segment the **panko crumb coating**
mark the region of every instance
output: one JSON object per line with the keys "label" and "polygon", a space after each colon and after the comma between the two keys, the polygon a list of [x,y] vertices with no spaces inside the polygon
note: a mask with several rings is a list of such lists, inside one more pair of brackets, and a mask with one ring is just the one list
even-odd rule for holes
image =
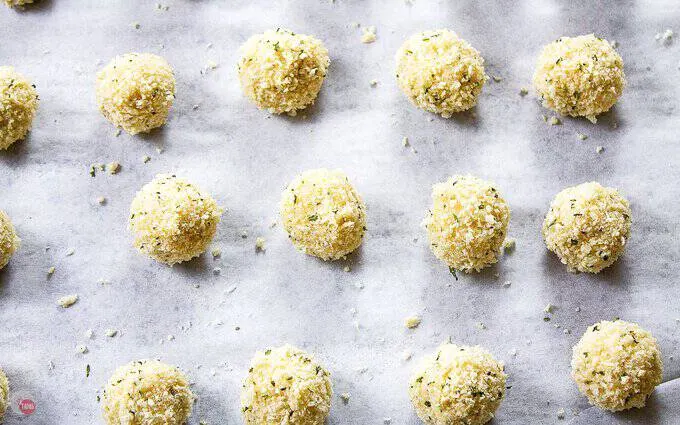
{"label": "panko crumb coating", "polygon": [[286,113],[293,116],[300,110],[314,103],[327,73],[330,61],[328,52],[321,41],[312,36],[295,33],[286,29],[278,28],[251,36],[241,47],[242,55],[238,63],[238,75],[244,95],[260,108],[276,114]]}
{"label": "panko crumb coating", "polygon": [[616,189],[602,186],[596,182],[590,182],[567,188],[556,195],[544,220],[542,231],[547,248],[556,254],[571,272],[583,272],[598,273],[615,262],[623,252],[630,235],[631,219],[631,212],[628,201],[620,195]]}
{"label": "panko crumb coating", "polygon": [[162,126],[166,121],[175,97],[175,79],[172,69],[165,59],[157,55],[146,53],[129,53],[114,57],[97,75],[96,90],[96,97],[99,108],[104,117],[116,126],[121,128],[131,135],[148,132],[155,128]]}
{"label": "panko crumb coating", "polygon": [[5,267],[13,255],[19,248],[21,242],[9,217],[4,211],[0,210],[0,269]]}
{"label": "panko crumb coating", "polygon": [[417,414],[424,423],[430,425],[482,425],[491,420],[504,398],[506,387],[506,376],[503,363],[499,362],[486,350],[478,346],[463,346],[447,343],[440,346],[434,354],[426,357],[420,362],[410,380],[409,395]]}
{"label": "panko crumb coating", "polygon": [[588,398],[590,403],[602,409],[613,411],[644,407],[647,398],[662,380],[662,359],[656,339],[647,331],[635,324],[616,319],[612,321],[602,321],[589,327],[577,344],[573,348],[572,365],[572,376],[578,386],[580,392]]}
{"label": "panko crumb coating", "polygon": [[447,264],[452,272],[463,271],[467,273],[480,270],[497,262],[501,247],[507,235],[507,228],[510,218],[510,208],[500,195],[494,184],[470,175],[464,176],[456,175],[443,182],[433,185],[432,197],[433,203],[431,208],[423,222],[428,234],[431,249],[435,256]]}
{"label": "panko crumb coating", "polygon": [[488,78],[484,70],[484,61],[479,52],[453,32],[447,29],[419,32],[406,40],[396,54],[396,77],[399,86],[413,104],[420,108],[447,118],[458,112],[468,110],[474,106],[485,82]]}
{"label": "panko crumb coating", "polygon": [[131,362],[118,368],[110,378],[101,398],[101,406],[103,417],[108,425],[149,425],[153,424],[166,425],[184,425],[191,413],[194,399],[189,383],[185,375],[177,368],[156,360],[141,360]]}
{"label": "panko crumb coating", "polygon": [[39,99],[35,86],[28,81],[25,77],[17,72],[13,67],[7,66],[0,66],[0,150],[6,149],[17,141],[23,139],[30,129],[38,107]]}
{"label": "panko crumb coating", "polygon": [[17,6],[22,6],[33,3],[35,1],[33,0],[4,0],[5,4],[9,7],[11,8]]}
{"label": "panko crumb coating", "polygon": [[366,208],[364,202],[349,181],[347,176],[341,170],[313,169],[305,172],[295,178],[288,186],[283,193],[280,206],[280,215],[284,229],[295,247],[301,252],[318,257],[324,260],[337,260],[356,250],[361,244],[366,228]]}
{"label": "panko crumb coating", "polygon": [[9,402],[9,382],[6,375],[4,371],[0,367],[0,424],[2,421],[8,406]]}
{"label": "panko crumb coating", "polygon": [[625,84],[625,77],[622,59],[608,41],[590,34],[576,37],[562,37],[544,47],[539,57],[533,79],[535,89],[543,101],[544,106],[556,111],[561,114],[577,117],[584,117],[596,123],[596,116],[609,110],[622,94]]}
{"label": "panko crumb coating", "polygon": [[323,425],[330,411],[332,395],[332,385],[329,372],[312,357],[304,351],[290,345],[285,345],[281,347],[257,352],[252,360],[248,374],[244,381],[241,396],[241,409],[245,424],[258,425],[281,424],[296,425]]}
{"label": "panko crumb coating", "polygon": [[158,261],[169,265],[190,260],[204,252],[212,240],[223,211],[211,196],[185,180],[169,174],[159,174],[136,194],[130,208],[129,228],[135,236],[134,245],[142,253]]}

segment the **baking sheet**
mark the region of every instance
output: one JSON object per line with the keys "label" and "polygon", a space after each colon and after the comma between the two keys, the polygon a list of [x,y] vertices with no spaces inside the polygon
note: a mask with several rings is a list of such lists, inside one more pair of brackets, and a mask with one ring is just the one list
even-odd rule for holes
{"label": "baking sheet", "polygon": [[[296,0],[165,0],[168,10],[158,10],[155,1],[45,0],[23,12],[0,8],[0,63],[12,65],[35,81],[42,101],[29,139],[0,154],[1,207],[12,217],[23,246],[0,275],[0,361],[17,393],[28,393],[38,405],[31,417],[8,412],[6,424],[100,424],[96,394],[116,367],[136,358],[158,357],[185,369],[199,398],[189,424],[240,424],[239,387],[254,350],[290,342],[316,353],[332,372],[335,392],[329,424],[419,423],[408,402],[407,381],[414,362],[402,360],[406,350],[418,358],[449,338],[459,343],[483,345],[505,363],[511,387],[494,424],[560,423],[556,411],[565,408],[567,422],[589,406],[569,377],[571,347],[591,322],[618,317],[639,323],[660,339],[666,381],[679,376],[678,231],[678,45],[657,42],[654,36],[680,21],[680,4],[673,1],[504,1]],[[517,249],[489,271],[455,280],[429,250],[421,222],[429,206],[431,185],[455,173],[471,173],[495,181],[513,210],[509,234],[517,239]],[[532,96],[520,97],[520,87],[529,87],[534,61],[542,45],[561,36],[594,32],[618,43],[629,83],[619,104],[596,124],[566,118],[562,126],[548,126],[540,116],[549,114]],[[213,245],[223,250],[220,259],[205,257],[169,269],[137,254],[126,229],[127,210],[136,190],[160,172],[178,172],[210,192],[226,210]],[[369,230],[362,248],[346,262],[327,263],[296,253],[279,226],[272,227],[281,190],[300,171],[321,166],[343,169],[367,202]],[[618,188],[632,203],[633,231],[627,251],[614,267],[597,276],[571,274],[544,248],[539,227],[552,197],[564,187],[593,180]],[[271,117],[243,99],[235,74],[239,46],[250,34],[281,26],[320,37],[331,52],[331,68],[316,105],[299,118]],[[475,111],[445,120],[413,108],[395,85],[393,56],[402,41],[417,30],[451,27],[483,54],[488,74],[503,79],[486,85]],[[119,135],[98,113],[94,98],[95,73],[113,56],[131,51],[147,51],[163,55],[176,70],[177,98],[166,127],[144,138]],[[119,175],[87,174],[91,163],[121,162]],[[366,45],[353,22],[377,27],[377,42]],[[76,292],[81,298],[70,310],[56,307],[55,299]],[[424,322],[414,331],[403,328],[404,317],[420,314]],[[551,322],[543,322],[543,308],[549,303],[556,307]],[[266,238],[266,253],[255,253],[255,237]],[[108,327],[121,332],[112,339],[103,334]],[[85,355],[75,352],[80,343],[89,347]],[[406,135],[415,151],[401,146]],[[100,195],[109,199],[103,207],[95,202]],[[350,393],[346,406],[337,396]]]}

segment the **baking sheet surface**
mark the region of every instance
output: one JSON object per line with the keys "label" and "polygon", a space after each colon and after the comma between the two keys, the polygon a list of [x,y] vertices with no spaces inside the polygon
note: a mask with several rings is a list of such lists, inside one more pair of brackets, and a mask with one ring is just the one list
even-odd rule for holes
{"label": "baking sheet surface", "polygon": [[[569,376],[571,348],[590,323],[615,317],[637,322],[657,336],[663,353],[665,381],[680,376],[678,197],[679,43],[662,44],[654,36],[680,22],[680,3],[673,1],[504,1],[298,0],[164,0],[169,10],[158,10],[155,1],[47,0],[22,12],[0,7],[0,64],[11,64],[36,83],[42,101],[29,138],[0,155],[0,207],[10,215],[22,240],[22,248],[0,274],[0,361],[16,392],[27,392],[38,404],[29,418],[10,412],[5,423],[88,425],[101,422],[96,395],[116,367],[136,358],[157,357],[182,367],[192,379],[198,399],[190,424],[240,424],[239,387],[255,350],[290,342],[315,353],[332,372],[335,392],[329,424],[418,424],[407,397],[408,377],[416,359],[449,338],[458,343],[483,345],[506,364],[510,387],[494,424],[560,423],[556,411],[566,410],[565,423],[589,406]],[[470,173],[495,181],[513,210],[509,236],[517,238],[517,249],[488,271],[455,279],[430,252],[421,222],[429,206],[431,185],[455,173]],[[563,35],[593,33],[618,42],[629,83],[620,102],[595,125],[584,120],[564,119],[563,125],[547,126],[541,115],[553,116],[531,96],[519,96],[520,88],[529,87],[534,63],[541,46]],[[226,210],[213,245],[223,251],[215,261],[210,255],[170,269],[136,253],[125,223],[134,193],[158,172],[177,172],[211,193]],[[298,172],[317,167],[343,168],[368,206],[368,231],[363,247],[346,261],[327,263],[296,253],[279,225],[272,227],[282,189]],[[570,274],[545,248],[539,230],[551,198],[564,187],[594,180],[617,188],[632,202],[633,234],[625,254],[614,267],[596,276]],[[280,26],[319,37],[329,48],[332,64],[316,105],[298,118],[277,117],[258,110],[242,97],[235,72],[239,46],[252,34]],[[490,76],[474,112],[444,120],[414,108],[396,86],[393,59],[398,46],[413,32],[435,28],[452,28],[482,53]],[[146,137],[121,136],[98,112],[94,98],[95,73],[116,54],[143,50],[164,56],[175,69],[178,95],[166,127]],[[91,163],[121,162],[120,174],[87,174]],[[57,307],[56,298],[77,292],[81,300],[68,310]],[[361,44],[362,27],[374,25],[378,41]],[[422,315],[421,327],[407,331],[402,320],[412,314]],[[662,403],[655,403],[652,413],[673,423]],[[266,238],[266,252],[255,253],[255,238]],[[546,304],[556,306],[549,322],[543,320]],[[108,327],[120,331],[114,339],[104,336]],[[89,347],[85,355],[75,352],[80,343]],[[341,393],[351,394],[347,405],[338,398]],[[414,360],[404,361],[404,352],[413,352]],[[97,205],[99,195],[108,198],[104,206]],[[406,135],[413,149],[401,146]],[[46,270],[57,267],[50,280]]]}

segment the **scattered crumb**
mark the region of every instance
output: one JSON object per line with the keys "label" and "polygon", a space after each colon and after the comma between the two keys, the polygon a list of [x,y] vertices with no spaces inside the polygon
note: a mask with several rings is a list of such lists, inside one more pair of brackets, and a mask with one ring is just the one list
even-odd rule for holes
{"label": "scattered crumb", "polygon": [[348,265],[347,265],[342,269],[346,272],[350,272],[351,270],[350,266]]}
{"label": "scattered crumb", "polygon": [[122,129],[118,128],[116,132],[114,134],[115,137],[119,137],[122,133]]}
{"label": "scattered crumb", "polygon": [[49,268],[47,272],[48,277],[51,277],[55,272],[56,268],[53,266]]}
{"label": "scattered crumb", "polygon": [[674,33],[671,29],[667,29],[662,33],[656,33],[655,38],[658,42],[659,40],[665,45],[669,45],[672,41]]}
{"label": "scattered crumb", "polygon": [[560,125],[562,123],[560,119],[555,116],[553,116],[548,120],[548,124],[552,126],[556,125]]}
{"label": "scattered crumb", "polygon": [[138,22],[133,22],[132,21],[131,26],[136,29],[140,29],[141,27],[140,23]]}
{"label": "scattered crumb", "polygon": [[503,249],[506,253],[514,250],[516,246],[516,239],[514,238],[506,238],[503,244]]}
{"label": "scattered crumb", "polygon": [[479,322],[475,325],[476,327],[476,328],[480,330],[484,330],[488,328],[486,326],[484,323],[480,322]]}
{"label": "scattered crumb", "polygon": [[84,354],[88,352],[88,347],[82,344],[81,344],[77,346],[76,347],[76,352],[81,353],[79,354]]}
{"label": "scattered crumb", "polygon": [[520,87],[519,95],[523,97],[527,95],[528,93],[528,89],[527,89],[523,87],[521,89]]}
{"label": "scattered crumb", "polygon": [[261,237],[257,237],[255,244],[255,247],[256,251],[260,252],[264,252],[266,248],[265,247],[265,239]]}
{"label": "scattered crumb", "polygon": [[108,170],[109,174],[114,175],[118,173],[120,169],[120,163],[116,161],[113,161],[108,164],[107,165]]}
{"label": "scattered crumb", "polygon": [[96,199],[98,200],[96,200],[98,204],[103,205],[106,203],[106,198],[102,196],[101,196]]}
{"label": "scattered crumb", "polygon": [[554,307],[551,303],[547,304],[543,311],[546,313],[552,313],[554,308]]}
{"label": "scattered crumb", "polygon": [[108,337],[113,337],[117,335],[118,331],[114,329],[106,329],[105,334]]}
{"label": "scattered crumb", "polygon": [[508,354],[513,357],[516,357],[517,356],[517,352],[518,352],[516,348],[513,348],[509,350]]}
{"label": "scattered crumb", "polygon": [[379,81],[376,79],[372,79],[369,83],[371,87],[376,87]]}
{"label": "scattered crumb", "polygon": [[143,163],[148,163],[151,159],[152,158],[147,155],[144,155],[142,158]]}
{"label": "scattered crumb", "polygon": [[349,393],[342,393],[340,396],[341,399],[344,404],[348,404],[349,403],[350,395]]}
{"label": "scattered crumb", "polygon": [[595,150],[597,152],[595,153],[602,154],[600,153],[604,152],[605,148],[602,146],[597,146]]}
{"label": "scattered crumb", "polygon": [[173,341],[175,339],[174,335],[170,335],[172,334],[168,335],[166,339],[169,341]]}
{"label": "scattered crumb", "polygon": [[411,146],[410,145],[408,137],[404,136],[402,140],[402,145],[405,147]]}
{"label": "scattered crumb", "polygon": [[402,354],[402,358],[404,361],[408,361],[412,359],[412,352],[408,350],[405,350]]}
{"label": "scattered crumb", "polygon": [[588,136],[584,134],[580,133],[577,133],[577,137],[582,141],[586,140],[587,138],[588,140]]}
{"label": "scattered crumb", "polygon": [[217,258],[220,257],[222,252],[220,248],[213,248],[211,252],[213,258]]}
{"label": "scattered crumb", "polygon": [[57,304],[64,308],[68,308],[70,307],[77,302],[79,298],[77,294],[72,295],[63,296],[57,300]]}
{"label": "scattered crumb", "polygon": [[506,288],[511,286],[511,281],[507,280],[508,281],[504,281],[502,285],[503,287],[507,287]]}
{"label": "scattered crumb", "polygon": [[70,256],[74,255],[75,251],[75,249],[73,248],[69,248],[66,253],[66,256]]}
{"label": "scattered crumb", "polygon": [[561,420],[565,418],[565,410],[562,408],[560,408],[557,412],[557,418]]}
{"label": "scattered crumb", "polygon": [[361,42],[364,43],[371,43],[375,42],[377,38],[376,35],[376,30],[375,26],[370,26],[368,27],[363,29],[363,33],[361,38]]}
{"label": "scattered crumb", "polygon": [[88,329],[85,333],[85,338],[88,339],[92,339],[94,336],[94,331],[92,329]]}
{"label": "scattered crumb", "polygon": [[241,237],[245,239],[246,238],[248,237],[248,234],[246,230],[243,230],[241,234]]}
{"label": "scattered crumb", "polygon": [[404,323],[405,327],[409,329],[413,329],[417,328],[420,324],[422,320],[419,316],[410,316],[404,319]]}
{"label": "scattered crumb", "polygon": [[502,77],[500,77],[495,75],[493,76],[492,77],[493,81],[498,83],[502,81]]}

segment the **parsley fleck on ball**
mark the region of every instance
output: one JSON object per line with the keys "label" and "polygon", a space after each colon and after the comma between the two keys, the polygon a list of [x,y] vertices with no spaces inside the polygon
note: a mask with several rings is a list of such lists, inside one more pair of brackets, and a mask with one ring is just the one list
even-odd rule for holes
{"label": "parsley fleck on ball", "polygon": [[145,133],[163,125],[166,121],[175,97],[175,79],[171,67],[162,57],[147,53],[130,53],[114,57],[97,75],[96,90],[97,103],[103,116],[116,126],[121,128],[130,134]]}
{"label": "parsley fleck on ball", "polygon": [[572,273],[576,271],[596,273],[613,264],[623,252],[630,234],[631,220],[631,212],[628,201],[622,197],[616,189],[601,186],[598,182],[590,182],[567,188],[556,195],[545,218],[542,231],[547,248],[556,254]]}
{"label": "parsley fleck on ball", "polygon": [[585,117],[592,122],[596,122],[596,116],[609,110],[622,94],[625,84],[625,77],[622,59],[609,42],[591,34],[575,37],[562,37],[544,47],[539,57],[533,79],[534,85],[545,106],[561,114],[576,117]]}
{"label": "parsley fleck on ball", "polygon": [[285,345],[281,347],[257,352],[252,360],[248,374],[244,380],[241,396],[241,409],[245,424],[258,425],[281,424],[298,425],[323,425],[330,411],[332,395],[332,385],[329,372],[312,357],[304,351],[290,345]]}
{"label": "parsley fleck on ball", "polygon": [[0,150],[6,149],[17,141],[23,139],[30,129],[38,107],[38,95],[34,85],[33,85],[23,76],[17,72],[13,67],[7,66],[0,66]]}
{"label": "parsley fleck on ball", "polygon": [[130,209],[129,227],[135,236],[134,245],[142,253],[158,261],[169,265],[190,260],[204,252],[212,240],[223,211],[211,196],[187,181],[170,174],[159,174],[139,191],[132,202]]}
{"label": "parsley fleck on ball", "polygon": [[241,48],[242,55],[238,63],[238,75],[244,95],[261,108],[277,114],[286,113],[292,116],[298,111],[314,103],[327,73],[330,62],[328,52],[321,41],[311,36],[295,33],[285,29],[278,28],[250,37]]}
{"label": "parsley fleck on ball", "polygon": [[428,233],[431,248],[435,256],[447,264],[453,274],[458,270],[466,272],[478,271],[497,262],[501,247],[505,239],[510,218],[510,208],[500,195],[494,184],[469,175],[465,176],[456,175],[446,181],[434,185],[432,195],[433,205],[423,223]]}
{"label": "parsley fleck on ball", "polygon": [[117,369],[109,380],[101,398],[101,406],[104,419],[108,425],[148,425],[153,424],[176,425],[184,425],[191,413],[194,397],[186,376],[177,368],[156,360],[142,360],[131,362]]}
{"label": "parsley fleck on ball", "polygon": [[441,115],[446,118],[455,113],[467,110],[475,106],[478,97],[487,78],[484,69],[484,61],[479,52],[450,30],[442,29],[417,33],[406,40],[396,54],[396,77],[399,86],[413,104],[422,109]]}
{"label": "parsley fleck on ball", "polygon": [[578,386],[580,392],[588,398],[590,403],[602,409],[613,411],[644,407],[647,398],[662,380],[662,359],[656,339],[647,331],[635,324],[619,320],[603,321],[589,327],[577,344],[573,348],[572,365],[572,376]]}
{"label": "parsley fleck on ball", "polygon": [[10,219],[4,211],[0,210],[0,269],[5,267],[13,255],[18,249],[20,245],[20,240]]}
{"label": "parsley fleck on ball", "polygon": [[288,186],[283,193],[280,206],[280,215],[284,229],[294,245],[301,252],[318,257],[324,260],[337,260],[356,250],[361,244],[366,227],[366,208],[364,202],[349,181],[347,176],[341,170],[313,169],[305,172],[295,178]]}
{"label": "parsley fleck on ball", "polygon": [[499,407],[505,395],[506,376],[503,363],[499,362],[486,350],[478,346],[463,346],[447,343],[440,346],[434,354],[421,360],[410,380],[409,395],[412,403],[418,415],[423,422],[429,425],[482,425],[491,420]]}

